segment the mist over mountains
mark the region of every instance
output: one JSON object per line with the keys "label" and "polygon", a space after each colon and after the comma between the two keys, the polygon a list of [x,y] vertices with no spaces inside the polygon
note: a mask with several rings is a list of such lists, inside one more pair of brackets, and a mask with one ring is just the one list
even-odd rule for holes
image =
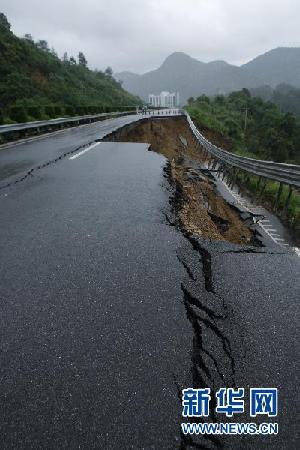
{"label": "mist over mountains", "polygon": [[241,66],[236,66],[223,61],[216,61],[205,63],[197,60],[182,52],[176,52],[167,57],[159,68],[141,75],[129,72],[123,72],[115,74],[115,78],[123,81],[123,87],[131,93],[137,95],[146,100],[149,93],[157,94],[164,90],[179,92],[181,103],[185,103],[189,97],[196,97],[202,94],[213,95],[227,93],[244,88],[255,88],[268,85],[272,88],[283,83],[296,87],[300,87],[300,48],[279,47],[261,55]]}

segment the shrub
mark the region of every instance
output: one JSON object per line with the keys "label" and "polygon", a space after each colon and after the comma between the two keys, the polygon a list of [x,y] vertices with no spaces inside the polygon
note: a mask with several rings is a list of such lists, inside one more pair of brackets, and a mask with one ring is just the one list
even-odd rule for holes
{"label": "shrub", "polygon": [[54,118],[55,114],[54,107],[51,105],[47,105],[46,107],[45,105],[44,111],[45,109],[45,113],[48,117],[53,118]]}
{"label": "shrub", "polygon": [[19,123],[23,123],[28,121],[28,117],[25,110],[23,106],[13,106],[12,108],[11,106],[9,113],[9,117],[14,121]]}
{"label": "shrub", "polygon": [[66,106],[65,109],[65,114],[68,116],[73,116],[75,115],[75,111],[73,106]]}
{"label": "shrub", "polygon": [[42,112],[40,107],[36,106],[29,106],[31,107],[27,107],[27,112],[29,116],[33,118],[38,120],[41,119],[42,115]]}
{"label": "shrub", "polygon": [[85,107],[81,106],[77,106],[76,109],[76,115],[83,116],[81,115],[85,115]]}
{"label": "shrub", "polygon": [[102,105],[100,107],[100,105],[96,107],[96,113],[99,114],[104,113],[104,109]]}
{"label": "shrub", "polygon": [[62,114],[62,107],[57,105],[53,107],[54,111],[54,116],[57,117],[61,116]]}

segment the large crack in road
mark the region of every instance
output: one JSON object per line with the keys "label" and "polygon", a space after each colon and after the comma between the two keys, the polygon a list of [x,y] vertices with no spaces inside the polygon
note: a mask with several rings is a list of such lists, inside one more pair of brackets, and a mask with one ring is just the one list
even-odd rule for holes
{"label": "large crack in road", "polygon": [[176,118],[154,119],[147,120],[124,127],[116,132],[105,137],[105,141],[113,140],[123,142],[148,142],[151,146],[151,150],[163,154],[168,160],[165,170],[169,182],[174,188],[174,194],[172,200],[180,226],[188,233],[210,239],[226,241],[238,244],[257,245],[262,245],[256,238],[257,231],[249,223],[250,215],[241,215],[239,211],[224,200],[222,196],[218,194],[214,180],[210,173],[205,166],[205,158],[191,132],[185,119],[177,116]]}
{"label": "large crack in road", "polygon": [[[168,191],[169,205],[162,211],[167,223],[176,229],[164,226],[181,237],[174,245],[172,256],[160,268],[157,249],[149,256],[150,247],[142,251],[137,247],[147,240],[146,229],[151,222],[151,207],[148,211],[138,190],[152,167],[141,162],[135,169],[135,158],[129,159],[125,144],[116,152],[113,145],[97,160],[98,153],[88,152],[73,165],[72,188],[63,178],[68,163],[67,156],[85,146],[74,149],[29,171],[25,177],[18,180],[24,182],[24,192],[31,198],[29,206],[36,201],[30,184],[38,186],[49,204],[47,183],[53,179],[62,182],[58,190],[52,188],[53,211],[61,210],[60,219],[66,214],[66,203],[58,198],[64,194],[73,207],[64,219],[78,222],[76,233],[86,227],[85,244],[74,234],[67,256],[80,247],[77,254],[85,255],[83,286],[91,270],[97,283],[103,278],[103,307],[111,289],[115,286],[114,296],[120,294],[120,285],[127,289],[127,280],[131,287],[124,303],[123,292],[120,296],[120,312],[117,307],[107,314],[115,304],[114,298],[105,314],[112,318],[106,333],[110,340],[113,327],[117,336],[120,328],[116,318],[121,322],[126,315],[125,309],[132,303],[132,310],[126,312],[131,321],[139,304],[140,318],[135,330],[129,325],[120,343],[128,342],[128,348],[148,349],[151,355],[149,362],[144,356],[140,370],[147,369],[155,380],[157,369],[152,357],[156,347],[157,365],[168,360],[167,352],[170,335],[174,334],[174,358],[167,368],[167,372],[172,371],[178,399],[164,410],[164,419],[181,412],[181,389],[209,387],[213,390],[223,387],[243,387],[269,385],[281,387],[281,401],[286,415],[280,418],[281,435],[273,439],[233,438],[210,436],[187,437],[181,433],[179,446],[183,450],[224,448],[231,449],[270,448],[274,449],[295,448],[296,432],[289,432],[295,413],[293,391],[296,377],[286,377],[286,365],[295,370],[296,302],[300,292],[296,280],[297,265],[292,254],[278,246],[270,247],[259,234],[250,214],[242,212],[224,200],[204,164],[205,160],[184,119],[180,118],[140,120],[105,137],[104,141],[143,142],[151,143],[151,150],[164,155],[167,159],[163,172],[163,187]],[[160,299],[161,295],[172,298],[155,311],[156,333],[139,348],[139,340],[146,336],[144,327],[151,329],[151,320],[144,314],[147,304],[151,311],[155,304],[151,292],[148,299],[143,297],[147,282]],[[118,195],[130,186],[131,205],[138,201],[140,208],[138,216],[134,204],[129,215],[122,195],[119,204],[104,202],[107,196],[115,203],[116,199],[110,192],[112,171],[117,180],[112,184]],[[106,261],[115,255],[115,263],[109,265],[113,273],[119,259],[121,246],[125,247],[120,274],[113,285],[105,276],[108,272],[102,250],[108,246]],[[111,377],[124,395],[124,379],[118,376],[116,367],[123,364],[123,355],[118,353],[118,345],[108,357],[119,355],[111,366]],[[108,220],[113,208],[115,216],[114,229],[109,225],[98,235],[106,207]],[[74,300],[67,297],[68,308],[56,310],[65,314],[66,326],[72,326],[69,317],[74,308]],[[59,220],[52,226],[63,228],[61,246],[68,241],[71,228],[66,228],[63,220]],[[158,246],[169,249],[168,235],[154,234],[149,227],[151,239],[160,239]],[[173,274],[175,265],[178,269],[167,289],[160,276],[166,270]],[[31,205],[26,221],[38,224],[42,219]],[[143,440],[139,441],[141,448],[152,433],[170,430],[147,429],[143,426]],[[66,271],[63,277],[76,285],[77,271],[71,267],[71,275]],[[133,250],[132,262],[137,274],[130,269],[124,278],[124,271],[128,265],[128,255]],[[213,396],[209,421],[216,422],[221,419],[214,414],[215,401]],[[51,220],[45,218],[39,238],[43,245],[44,227],[52,227]],[[121,181],[122,190],[118,186],[124,165],[128,166],[130,174]],[[95,224],[97,238],[91,246],[90,223]],[[149,268],[154,271],[148,281],[139,284],[136,280],[143,280]],[[119,209],[124,209],[123,214],[127,222],[117,224]],[[78,212],[92,216],[92,220],[80,221]],[[179,321],[186,320],[181,329],[173,320],[175,310]],[[106,442],[107,448],[119,448],[116,437],[114,442]],[[135,226],[136,218],[142,223],[131,237],[131,228]],[[34,176],[37,172],[43,176],[45,183],[38,183]],[[76,319],[84,324],[85,313],[78,315],[75,307]],[[96,420],[103,408],[102,404],[95,407]],[[155,401],[160,399],[162,385],[158,385]],[[184,355],[181,365],[176,352],[178,348]],[[164,335],[166,327],[169,339],[160,341],[158,337]],[[31,266],[28,261],[19,272],[26,272]],[[177,293],[176,303],[169,292],[171,288]],[[96,301],[92,309],[97,319],[102,316],[96,311]],[[6,256],[15,265],[11,249]],[[144,267],[140,262],[142,252],[147,263]],[[88,333],[94,327],[78,327]],[[18,234],[22,243],[24,224]],[[148,199],[147,182],[142,190]],[[44,328],[48,328],[48,317],[45,313]],[[129,404],[128,417],[132,416],[134,410]],[[61,256],[59,245],[54,246],[54,251]],[[163,193],[157,183],[155,193]],[[91,348],[89,343],[84,351],[88,354]],[[129,385],[137,369],[128,378]],[[136,340],[132,339],[132,331],[136,331]],[[98,270],[98,263],[103,264],[103,270]],[[100,324],[92,321],[97,331]],[[82,304],[82,297],[78,296],[78,305]],[[105,157],[110,161],[106,170]],[[73,348],[73,338],[67,345]],[[146,403],[141,402],[138,408],[145,407]],[[144,388],[140,390],[142,398],[145,394]],[[133,241],[128,241],[127,230]],[[39,251],[34,244],[32,252]],[[49,301],[43,307],[48,311]],[[106,351],[106,345],[97,348]],[[144,146],[145,155],[151,157]],[[108,235],[112,246],[107,245]],[[131,184],[138,177],[138,184]],[[46,292],[52,293],[53,285]],[[8,230],[8,218],[4,230]],[[95,291],[99,297],[98,284]],[[124,366],[129,366],[125,357]],[[107,419],[101,416],[101,423]],[[123,433],[122,426],[117,432]],[[103,149],[111,144],[103,144]],[[243,416],[245,422],[250,418]]]}
{"label": "large crack in road", "polygon": [[[197,388],[211,387],[212,391],[224,386],[236,388],[240,387],[236,367],[241,363],[236,361],[238,337],[235,330],[232,335],[227,328],[234,315],[234,306],[227,304],[227,295],[222,295],[215,286],[216,279],[212,262],[213,255],[220,254],[244,255],[286,254],[286,251],[277,246],[269,247],[257,229],[252,215],[240,210],[226,201],[217,190],[214,180],[205,165],[205,158],[183,118],[169,118],[144,121],[124,128],[106,137],[106,141],[137,142],[146,142],[151,144],[151,150],[163,154],[168,160],[164,169],[165,177],[167,181],[171,208],[166,217],[168,224],[178,227],[186,239],[186,245],[178,250],[177,255],[186,271],[186,276],[181,284],[185,309],[193,331],[191,362],[192,387]],[[222,448],[252,448],[249,442],[243,444],[240,440],[233,441],[223,436],[202,435],[195,437],[187,436],[181,433],[181,449],[187,450],[193,448],[205,449]],[[193,422],[207,421],[218,422],[217,417],[213,410],[216,405],[213,399],[210,419],[193,418]],[[188,386],[178,386],[178,391]]]}

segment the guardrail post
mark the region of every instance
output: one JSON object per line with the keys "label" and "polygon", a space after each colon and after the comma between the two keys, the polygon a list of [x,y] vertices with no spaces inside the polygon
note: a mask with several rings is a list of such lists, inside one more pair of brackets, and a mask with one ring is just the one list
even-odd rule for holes
{"label": "guardrail post", "polygon": [[274,210],[277,211],[279,204],[283,188],[283,185],[280,181],[280,183],[277,194],[274,206]]}
{"label": "guardrail post", "polygon": [[287,213],[289,206],[292,194],[292,188],[293,187],[289,186],[289,190],[288,195],[286,200],[284,209],[285,213]]}
{"label": "guardrail post", "polygon": [[258,179],[257,185],[257,189],[258,191],[262,180],[262,179],[261,175]]}
{"label": "guardrail post", "polygon": [[217,160],[215,159],[212,165],[212,170],[216,170],[215,169],[217,165]]}
{"label": "guardrail post", "polygon": [[232,177],[231,188],[233,188],[236,183],[237,176],[238,172],[238,169],[236,168],[234,168],[232,172]]}
{"label": "guardrail post", "polygon": [[261,198],[265,190],[267,184],[267,180],[265,180],[259,193],[258,198]]}
{"label": "guardrail post", "polygon": [[224,181],[226,174],[226,164],[224,164],[222,168],[223,173],[222,174],[222,181]]}
{"label": "guardrail post", "polygon": [[218,170],[218,175],[220,178],[222,171],[223,173],[223,167],[222,163],[219,163]]}

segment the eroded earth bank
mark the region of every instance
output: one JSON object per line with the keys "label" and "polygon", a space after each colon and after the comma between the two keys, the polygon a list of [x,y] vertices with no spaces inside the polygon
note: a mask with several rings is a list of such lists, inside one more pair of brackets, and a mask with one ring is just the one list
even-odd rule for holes
{"label": "eroded earth bank", "polygon": [[207,167],[207,161],[199,145],[192,135],[185,118],[179,117],[170,118],[145,120],[135,124],[127,126],[112,135],[107,136],[104,140],[109,141],[113,140],[121,142],[142,142],[151,144],[150,150],[163,154],[168,161],[164,170],[167,177],[174,190],[172,198],[172,204],[176,212],[176,219],[182,230],[189,234],[193,234],[207,239],[211,239],[239,244],[257,245],[256,232],[251,226],[251,217],[236,208],[225,201],[218,191],[213,177]]}

